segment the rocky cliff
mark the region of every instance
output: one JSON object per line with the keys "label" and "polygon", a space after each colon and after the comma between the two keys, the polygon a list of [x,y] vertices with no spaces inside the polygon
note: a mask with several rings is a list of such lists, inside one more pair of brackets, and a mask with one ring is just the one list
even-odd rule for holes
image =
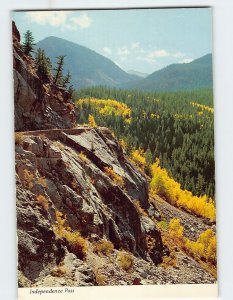
{"label": "rocky cliff", "polygon": [[[76,129],[64,130],[55,130],[23,133],[16,147],[17,200],[19,256],[19,269],[31,283],[50,273],[52,269],[63,260],[67,252],[72,252],[68,242],[64,239],[57,237],[54,228],[58,221],[56,216],[59,211],[66,219],[65,226],[70,228],[71,232],[78,231],[90,244],[94,245],[101,240],[111,241],[115,249],[128,251],[138,257],[157,263],[161,262],[164,249],[159,232],[148,215],[142,215],[137,211],[136,201],[153,216],[154,210],[148,201],[148,185],[146,179],[126,158],[117,141],[106,128],[80,127]],[[152,246],[147,245],[149,240],[153,242]]]}
{"label": "rocky cliff", "polygon": [[160,213],[157,209],[157,204],[149,200],[148,179],[127,157],[117,140],[107,128],[77,125],[74,107],[66,90],[54,84],[52,77],[46,81],[38,75],[33,59],[23,53],[20,43],[20,34],[13,22],[13,38],[15,113],[16,193],[18,250],[18,278],[20,287],[68,286],[132,284],[197,283],[207,283],[214,282],[214,278],[197,264],[194,259],[185,255],[182,251],[178,251],[177,258],[178,265],[167,270],[161,263],[164,256],[169,257],[170,251],[162,242],[161,234],[156,225],[156,219],[160,219]]}
{"label": "rocky cliff", "polygon": [[15,121],[15,130],[18,131],[55,128],[70,128],[76,125],[76,120],[74,108],[70,98],[70,94],[63,88],[53,84],[52,78],[48,78],[45,83],[44,79],[37,72],[34,60],[30,56],[26,56],[23,52],[20,42],[20,35],[13,21],[13,64],[14,86]]}
{"label": "rocky cliff", "polygon": [[[75,127],[76,116],[68,92],[52,83],[52,78],[46,82],[37,74],[34,60],[23,53],[20,43],[20,34],[13,22],[13,43],[15,110],[16,148],[17,216],[20,286],[34,285],[52,274],[52,270],[62,263],[72,264],[74,270],[71,285],[79,285],[80,276],[84,278],[85,274],[80,275],[80,271],[88,272],[87,284],[96,284],[92,269],[83,260],[89,252],[83,249],[92,249],[101,241],[107,241],[117,251],[124,251],[129,252],[135,256],[157,264],[162,261],[162,256],[165,249],[162,242],[160,233],[148,214],[152,216],[155,212],[153,206],[148,203],[148,184],[145,176],[128,160],[119,144],[107,128],[93,128],[86,126]],[[80,241],[81,252],[74,249],[72,242],[69,238],[75,235],[80,235]],[[81,284],[85,284],[85,280],[80,278]],[[139,213],[139,209],[144,210],[144,214]]]}

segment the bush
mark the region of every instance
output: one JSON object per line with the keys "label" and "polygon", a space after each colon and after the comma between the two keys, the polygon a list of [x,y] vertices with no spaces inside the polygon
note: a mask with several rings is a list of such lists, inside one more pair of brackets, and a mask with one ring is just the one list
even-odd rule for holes
{"label": "bush", "polygon": [[61,212],[57,211],[55,213],[57,222],[53,229],[56,235],[61,238],[64,238],[67,242],[69,246],[70,251],[74,253],[78,258],[83,259],[86,257],[87,249],[87,244],[86,240],[82,237],[78,231],[72,231],[71,228],[65,225],[66,221],[66,219]]}
{"label": "bush", "polygon": [[183,239],[183,233],[184,229],[182,225],[180,224],[180,220],[175,218],[171,219],[171,220],[169,224],[169,231],[170,235],[174,238]]}
{"label": "bush", "polygon": [[21,132],[16,132],[15,135],[15,144],[18,145],[22,145],[24,140],[24,134]]}
{"label": "bush", "polygon": [[190,212],[203,217],[210,219],[211,221],[215,221],[216,217],[216,210],[213,202],[211,198],[209,198],[205,195],[201,196],[195,196],[190,192],[186,190],[182,190],[179,183],[177,183],[174,179],[170,177],[166,170],[159,166],[159,160],[157,159],[155,163],[151,167],[152,179],[150,185],[150,191],[152,195],[157,194],[165,199],[170,203],[179,207],[183,207]]}
{"label": "bush", "polygon": [[177,265],[177,261],[176,257],[175,252],[173,252],[168,256],[164,256],[163,259],[162,263],[159,265],[162,266],[163,268],[176,267]]}
{"label": "bush", "polygon": [[79,158],[83,161],[86,162],[87,158],[87,157],[82,150],[79,154]]}
{"label": "bush", "polygon": [[88,125],[91,127],[96,127],[97,126],[93,115],[90,114],[88,118]]}
{"label": "bush", "polygon": [[139,200],[135,200],[134,202],[133,200],[133,203],[139,215],[142,215],[147,216],[147,214],[145,210],[141,207],[140,202]]}
{"label": "bush", "polygon": [[159,222],[158,221],[157,225],[159,229],[164,230],[168,230],[169,226],[169,224],[165,221],[163,220]]}
{"label": "bush", "polygon": [[132,255],[129,253],[121,251],[121,252],[118,253],[117,258],[118,262],[120,267],[126,271],[128,271],[132,268],[134,264],[134,260]]}
{"label": "bush", "polygon": [[113,182],[122,188],[124,187],[124,181],[122,177],[120,175],[116,174],[114,170],[110,167],[106,167],[105,166],[104,171],[106,174],[107,175],[113,180]]}
{"label": "bush", "polygon": [[194,254],[206,260],[215,264],[216,262],[216,238],[215,234],[211,229],[207,229],[207,230],[202,233],[201,233],[196,242],[188,240],[186,242],[186,247]]}
{"label": "bush", "polygon": [[135,164],[139,167],[144,171],[146,164],[146,160],[144,151],[141,149],[136,149],[134,150],[133,150],[131,154],[131,158]]}
{"label": "bush", "polygon": [[31,189],[32,189],[32,188],[34,184],[34,179],[35,177],[33,173],[26,169],[24,169],[23,172],[22,181],[23,179],[23,185],[28,188]]}
{"label": "bush", "polygon": [[95,269],[94,271],[96,282],[98,286],[102,286],[106,285],[107,279],[107,277],[103,274],[102,273],[100,269]]}
{"label": "bush", "polygon": [[37,182],[45,188],[47,187],[47,184],[46,179],[43,175],[43,177],[39,177],[37,181]]}
{"label": "bush", "polygon": [[49,206],[48,199],[42,195],[40,195],[36,197],[37,202],[41,205],[44,209],[45,210],[47,211]]}
{"label": "bush", "polygon": [[101,254],[109,256],[113,251],[114,247],[113,243],[109,241],[105,240],[101,240],[97,242],[94,247],[94,252],[98,254]]}
{"label": "bush", "polygon": [[52,276],[61,277],[67,274],[68,272],[68,271],[67,267],[66,267],[62,265],[59,265],[57,266],[51,270],[51,274]]}

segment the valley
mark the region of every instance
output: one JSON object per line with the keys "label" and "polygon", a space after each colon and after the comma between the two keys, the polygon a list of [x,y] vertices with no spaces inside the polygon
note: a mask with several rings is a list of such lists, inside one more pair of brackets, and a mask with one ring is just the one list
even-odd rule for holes
{"label": "valley", "polygon": [[[154,92],[118,88],[122,85],[138,79],[137,75],[128,74],[108,60],[77,45],[67,43],[58,38],[49,38],[36,45],[47,47],[46,52],[37,51],[35,57],[22,43],[19,31],[13,21],[13,53],[15,120],[15,155],[18,256],[18,287],[42,287],[168,284],[204,284],[216,283],[217,279],[215,187],[214,180],[213,112],[213,94],[207,83],[203,85],[204,89]],[[73,83],[68,75],[64,60],[75,67],[71,70]],[[57,62],[53,61],[58,54]]]}

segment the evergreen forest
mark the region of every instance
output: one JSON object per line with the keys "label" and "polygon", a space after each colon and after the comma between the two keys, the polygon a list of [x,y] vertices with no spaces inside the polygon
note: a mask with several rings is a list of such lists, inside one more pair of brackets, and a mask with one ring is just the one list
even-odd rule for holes
{"label": "evergreen forest", "polygon": [[78,124],[84,124],[90,122],[90,115],[94,119],[97,126],[104,126],[110,128],[123,145],[129,155],[133,153],[137,150],[146,160],[145,171],[150,175],[150,167],[158,158],[161,167],[165,168],[170,176],[180,183],[182,189],[190,191],[193,195],[200,196],[206,195],[214,200],[215,183],[214,180],[215,169],[214,158],[214,128],[213,93],[212,89],[205,89],[193,91],[171,92],[146,92],[135,90],[122,90],[100,86],[96,87],[87,88],[74,92],[73,99],[77,105],[78,119]]}

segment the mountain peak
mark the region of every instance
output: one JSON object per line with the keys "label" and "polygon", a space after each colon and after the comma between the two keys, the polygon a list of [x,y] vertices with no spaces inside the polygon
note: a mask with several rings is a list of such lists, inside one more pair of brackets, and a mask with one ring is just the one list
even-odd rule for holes
{"label": "mountain peak", "polygon": [[46,53],[54,64],[56,61],[56,57],[62,54],[66,55],[65,62],[64,70],[65,72],[69,71],[72,77],[71,82],[75,88],[78,88],[92,86],[103,85],[115,87],[120,86],[121,84],[129,82],[138,78],[137,76],[129,74],[124,71],[113,62],[109,59],[98,53],[86,47],[67,40],[52,36],[50,36],[42,40],[37,43],[37,47],[44,49]]}
{"label": "mountain peak", "polygon": [[129,88],[150,91],[170,91],[189,90],[193,90],[203,88],[211,88],[213,84],[212,73],[212,54],[207,54],[197,59],[196,59],[189,63],[178,63],[169,65],[162,69],[154,72],[144,79],[139,80],[136,82],[132,82],[124,85],[123,88]]}

